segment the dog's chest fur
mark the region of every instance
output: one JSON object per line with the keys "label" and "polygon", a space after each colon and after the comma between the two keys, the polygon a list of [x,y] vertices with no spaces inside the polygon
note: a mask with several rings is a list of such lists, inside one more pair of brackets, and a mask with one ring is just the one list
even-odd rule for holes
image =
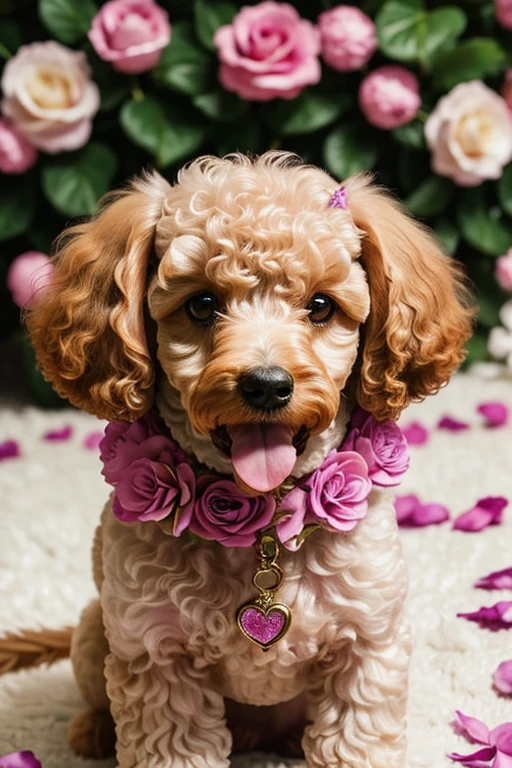
{"label": "dog's chest fur", "polygon": [[[134,659],[149,656],[154,663],[165,665],[181,646],[194,661],[194,667],[205,672],[213,688],[223,695],[241,702],[263,705],[289,700],[305,689],[314,663],[329,663],[328,652],[336,638],[337,649],[361,639],[361,632],[373,610],[392,610],[406,587],[401,555],[395,534],[396,525],[391,499],[381,491],[373,491],[368,517],[350,534],[316,531],[297,553],[283,552],[280,561],[286,577],[277,597],[292,610],[292,623],[288,634],[265,653],[240,634],[235,621],[237,607],[256,596],[251,580],[257,564],[254,549],[226,548],[218,544],[203,542],[185,543],[166,534],[154,523],[124,524],[114,518],[108,503],[102,519],[104,577],[101,594],[107,636],[112,650],[121,658]],[[383,606],[388,590],[394,598],[391,605]]]}

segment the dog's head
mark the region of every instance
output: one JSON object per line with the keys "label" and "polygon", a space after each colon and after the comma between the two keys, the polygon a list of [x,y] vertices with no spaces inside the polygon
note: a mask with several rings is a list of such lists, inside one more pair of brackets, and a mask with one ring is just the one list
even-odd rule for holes
{"label": "dog's head", "polygon": [[[342,393],[381,419],[396,418],[409,401],[418,400],[442,386],[462,360],[464,344],[470,334],[471,314],[460,278],[431,235],[405,213],[399,204],[362,176],[346,182],[348,209],[327,207],[336,184],[327,174],[283,153],[269,153],[254,161],[238,155],[227,159],[203,158],[183,169],[174,187],[155,174],[106,199],[95,219],[72,228],[61,237],[55,258],[56,276],[51,291],[27,319],[42,371],[59,393],[78,406],[110,420],[135,420],[152,406],[157,365],[179,395],[195,432],[209,436],[222,452],[230,454],[238,477],[255,490],[268,490],[279,476],[288,474],[309,436],[324,431],[338,413]],[[258,451],[259,460],[246,461],[250,452]]]}

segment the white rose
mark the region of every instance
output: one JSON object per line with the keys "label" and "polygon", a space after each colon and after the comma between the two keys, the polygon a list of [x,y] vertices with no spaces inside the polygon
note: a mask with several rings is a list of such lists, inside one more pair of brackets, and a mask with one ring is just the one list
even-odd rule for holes
{"label": "white rose", "polygon": [[432,168],[438,175],[450,177],[460,186],[475,186],[487,179],[496,179],[501,177],[503,168],[512,158],[512,117],[504,99],[480,81],[476,80],[458,85],[439,101],[425,125],[425,134],[428,145],[432,153]]}

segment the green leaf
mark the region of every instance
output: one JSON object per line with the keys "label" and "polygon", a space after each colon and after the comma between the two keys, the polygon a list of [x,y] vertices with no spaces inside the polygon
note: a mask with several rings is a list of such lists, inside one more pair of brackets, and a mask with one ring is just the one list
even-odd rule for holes
{"label": "green leaf", "polygon": [[110,189],[117,167],[117,158],[115,152],[103,144],[92,142],[78,152],[67,156],[63,160],[48,164],[43,168],[42,177],[43,190],[46,197],[56,210],[65,216],[79,216],[92,214],[96,211],[98,199]]}
{"label": "green leaf", "polygon": [[36,200],[34,180],[31,176],[26,176],[16,179],[9,178],[8,184],[0,190],[0,242],[16,237],[26,232],[32,224],[34,216]]}
{"label": "green leaf", "polygon": [[268,114],[268,121],[277,135],[294,135],[311,133],[328,125],[349,109],[352,104],[352,98],[347,94],[326,94],[310,89],[302,92],[296,99],[289,101],[281,101],[271,105]]}
{"label": "green leaf", "polygon": [[91,0],[39,0],[39,15],[41,20],[51,34],[55,36],[60,42],[67,44],[75,43],[86,36],[90,28],[92,20],[97,11],[97,5]]}
{"label": "green leaf", "polygon": [[200,94],[192,99],[194,106],[202,112],[207,117],[214,120],[228,122],[236,119],[245,114],[249,108],[249,103],[238,98],[236,95],[223,90],[217,90],[204,94]]}
{"label": "green leaf", "polygon": [[392,135],[397,141],[406,146],[415,149],[424,149],[426,145],[424,133],[424,126],[422,122],[418,120],[416,120],[392,130]]}
{"label": "green leaf", "polygon": [[327,137],[323,146],[323,156],[325,164],[328,170],[341,180],[359,171],[372,169],[377,161],[378,153],[377,146],[373,138],[359,123],[347,122],[336,127]]}
{"label": "green leaf", "polygon": [[498,194],[501,205],[503,209],[508,215],[512,216],[512,164],[509,164],[505,169],[498,183]]}
{"label": "green leaf", "polygon": [[179,92],[189,95],[195,95],[203,93],[207,90],[212,70],[213,62],[209,54],[199,47],[195,41],[192,29],[188,22],[179,22],[174,24],[171,42],[163,51],[159,64],[153,72],[156,79],[164,85]]}
{"label": "green leaf", "polygon": [[410,212],[414,215],[420,217],[429,217],[440,213],[445,210],[453,195],[454,189],[452,182],[445,178],[437,176],[431,176],[426,179],[406,198],[405,203]]}
{"label": "green leaf", "polygon": [[224,0],[195,0],[194,7],[195,33],[202,44],[209,50],[214,51],[215,47],[213,40],[216,30],[221,26],[226,25],[231,23],[238,10],[235,4]]}
{"label": "green leaf", "polygon": [[477,250],[492,256],[497,256],[506,252],[512,245],[512,232],[508,226],[499,219],[501,211],[494,209],[490,210],[486,202],[483,190],[479,188],[468,190],[462,192],[458,209],[458,221],[462,235],[466,242]]}
{"label": "green leaf", "polygon": [[466,15],[461,9],[454,6],[446,6],[430,11],[425,10],[420,3],[413,0],[387,0],[376,17],[376,27],[381,51],[392,59],[405,62],[419,61],[427,65],[436,53],[451,46],[464,30],[467,23]]}
{"label": "green leaf", "polygon": [[489,359],[487,347],[487,334],[480,332],[476,332],[466,344],[467,355],[466,364],[467,365],[480,361]]}
{"label": "green leaf", "polygon": [[457,249],[460,239],[460,233],[458,228],[450,218],[444,216],[439,218],[433,225],[434,230],[444,249],[449,255],[454,255]]}
{"label": "green leaf", "polygon": [[432,67],[432,74],[433,78],[432,85],[435,90],[447,91],[459,83],[499,73],[506,66],[507,58],[506,53],[497,40],[490,38],[474,38],[462,41],[453,50],[441,53],[436,57]]}
{"label": "green leaf", "polygon": [[162,168],[187,158],[199,149],[205,137],[205,125],[194,123],[189,116],[184,115],[177,110],[165,106],[153,96],[149,95],[140,101],[132,100],[125,103],[120,111],[120,122],[125,132],[132,141],[152,154],[157,165]]}
{"label": "green leaf", "polygon": [[5,57],[8,58],[16,53],[17,50],[22,43],[22,35],[20,26],[14,21],[10,19],[2,19],[0,22],[0,46]]}
{"label": "green leaf", "polygon": [[478,291],[478,319],[480,323],[486,327],[491,328],[501,324],[499,315],[500,303],[496,301],[496,298],[485,293],[481,290]]}

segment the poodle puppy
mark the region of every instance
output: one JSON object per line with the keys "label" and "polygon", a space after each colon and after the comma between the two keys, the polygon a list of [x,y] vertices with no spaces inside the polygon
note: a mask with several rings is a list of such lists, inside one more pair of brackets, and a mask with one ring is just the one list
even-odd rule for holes
{"label": "poodle puppy", "polygon": [[[462,361],[472,316],[463,282],[431,234],[407,215],[400,205],[362,175],[346,181],[347,207],[328,207],[337,183],[325,173],[286,153],[270,152],[260,157],[199,158],[183,169],[173,187],[155,172],[105,199],[97,216],[66,231],[58,241],[53,288],[27,319],[41,369],[57,391],[75,405],[109,421],[135,421],[155,406],[191,464],[233,477],[249,493],[260,486],[250,478],[266,471],[241,468],[230,454],[230,442],[240,424],[254,437],[259,429],[283,426],[295,451],[291,482],[313,471],[341,441],[356,403],[379,420],[396,420],[406,405],[438,390]],[[350,532],[315,531],[298,551],[282,551],[280,565],[286,575],[278,596],[294,613],[288,634],[264,653],[238,631],[235,610],[252,597],[255,562],[250,549],[172,535],[156,522],[121,522],[107,502],[93,547],[94,574],[100,598],[85,610],[73,641],[72,656],[77,682],[90,710],[71,724],[71,741],[81,745],[114,716],[119,768],[226,768],[232,751],[264,747],[286,754],[303,750],[309,768],[404,768],[405,716],[410,637],[402,614],[407,581],[390,491],[373,488],[366,517]]]}

